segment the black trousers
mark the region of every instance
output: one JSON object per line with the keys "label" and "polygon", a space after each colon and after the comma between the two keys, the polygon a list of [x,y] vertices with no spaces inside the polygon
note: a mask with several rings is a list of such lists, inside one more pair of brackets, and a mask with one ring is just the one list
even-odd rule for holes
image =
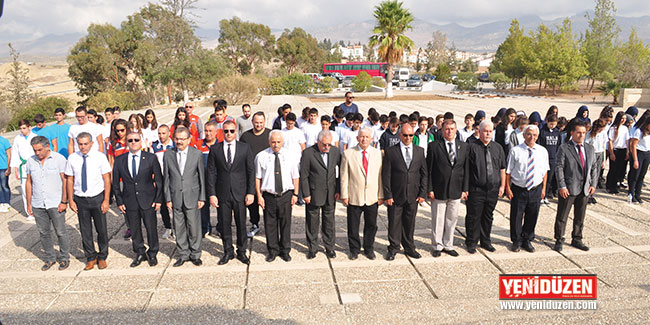
{"label": "black trousers", "polygon": [[348,205],[347,210],[347,215],[348,238],[349,248],[351,253],[360,253],[361,241],[359,236],[360,222],[362,212],[364,216],[363,247],[366,252],[370,252],[374,250],[374,243],[377,230],[377,220],[378,204],[376,204],[360,206]]}
{"label": "black trousers", "polygon": [[273,255],[284,254],[288,254],[291,249],[291,224],[292,204],[291,206],[292,191],[288,191],[279,196],[265,192],[263,194],[263,198],[265,202],[264,217],[265,232],[268,252]]}
{"label": "black trousers", "polygon": [[249,216],[251,224],[254,224],[259,226],[260,217],[259,206],[257,195],[254,195],[254,200],[252,204],[247,207],[247,208],[249,212]]}
{"label": "black trousers", "polygon": [[170,229],[172,228],[170,215],[169,210],[166,205],[166,204],[162,203],[160,209],[159,209],[161,217],[163,224],[166,229]]}
{"label": "black trousers", "polygon": [[326,251],[334,251],[335,243],[335,202],[319,206],[311,204],[307,204],[305,208],[306,212],[306,235],[308,248],[309,252],[316,253],[318,250],[318,241],[319,227],[322,232],[323,242]]}
{"label": "black trousers", "polygon": [[564,234],[569,213],[572,207],[574,208],[572,239],[578,241],[582,240],[583,225],[586,211],[587,201],[587,197],[583,193],[573,196],[569,195],[566,199],[559,197],[558,207],[556,217],[554,228],[555,232],[554,239],[564,241]]}
{"label": "black trousers", "polygon": [[405,251],[415,251],[414,232],[415,226],[415,222],[418,206],[417,202],[406,202],[401,205],[393,204],[392,206],[388,206],[388,234],[389,244],[388,248],[389,252],[398,252],[401,244]]}
{"label": "black trousers", "polygon": [[149,257],[155,257],[159,250],[159,243],[157,231],[157,223],[156,212],[154,208],[143,209],[139,208],[135,209],[126,209],[126,215],[132,235],[132,244],[133,250],[137,255],[141,255],[145,254],[145,248],[141,224],[144,224],[147,234],[147,241],[149,248],[146,252]]}
{"label": "black trousers", "polygon": [[210,206],[209,201],[208,199],[200,211],[201,219],[201,223],[202,235],[210,231],[211,227],[210,218],[210,210],[211,204]]}
{"label": "black trousers", "polygon": [[545,192],[546,197],[549,197],[550,195],[558,190],[556,177],[555,172],[556,165],[556,161],[555,159],[553,160],[549,160],[549,170],[547,173],[547,179],[546,194]]}
{"label": "black trousers", "polygon": [[510,206],[510,236],[513,243],[517,242],[530,241],[534,240],[534,233],[539,214],[542,186],[538,185],[530,190],[511,184],[511,188],[513,195]]}
{"label": "black trousers", "polygon": [[617,182],[620,182],[624,178],[627,162],[625,159],[626,153],[626,149],[614,149],[615,160],[613,162],[610,158],[609,167],[609,171],[607,175],[606,188],[610,191],[614,192],[618,192]]}
{"label": "black trousers", "polygon": [[650,164],[650,151],[641,151],[637,149],[638,169],[634,169],[633,166],[630,169],[628,176],[628,184],[629,188],[628,193],[633,195],[633,198],[640,199],[644,178],[647,172],[648,168]]}
{"label": "black trousers", "polygon": [[[92,197],[80,197],[75,195],[73,199],[78,209],[78,216],[83,249],[85,256],[88,262],[95,259],[106,260],[108,253],[108,241],[106,217],[101,210],[101,204],[104,198],[104,191],[96,196]],[[97,233],[97,243],[99,248],[99,252],[96,251],[94,245],[93,222]]]}
{"label": "black trousers", "polygon": [[219,218],[222,229],[222,237],[224,253],[233,253],[232,227],[233,215],[235,220],[237,239],[237,253],[245,254],[247,246],[246,218],[246,207],[244,201],[237,202],[232,196],[227,198],[219,198],[218,218]]}
{"label": "black trousers", "polygon": [[466,244],[468,247],[477,245],[479,241],[483,244],[491,244],[490,236],[493,220],[493,213],[498,200],[498,187],[489,190],[477,187],[470,187],[466,203],[467,213],[465,224],[466,230]]}

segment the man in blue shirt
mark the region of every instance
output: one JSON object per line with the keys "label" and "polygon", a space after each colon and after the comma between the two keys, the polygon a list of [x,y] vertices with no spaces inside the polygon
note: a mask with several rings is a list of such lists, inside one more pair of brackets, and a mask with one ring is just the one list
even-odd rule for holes
{"label": "man in blue shirt", "polygon": [[52,137],[50,134],[50,130],[45,122],[45,117],[41,114],[36,114],[33,119],[35,126],[31,129],[34,134],[46,137],[50,143],[50,150],[53,150]]}
{"label": "man in blue shirt", "polygon": [[70,124],[64,122],[65,116],[65,110],[62,108],[55,108],[55,116],[56,122],[48,127],[49,138],[51,142],[52,149],[67,158],[68,156],[68,145],[69,141],[68,136]]}
{"label": "man in blue shirt", "polygon": [[11,191],[8,182],[11,171],[8,164],[11,154],[11,144],[7,138],[0,136],[0,212],[9,212]]}
{"label": "man in blue shirt", "polygon": [[358,106],[352,102],[354,98],[351,91],[350,93],[349,91],[345,93],[345,102],[339,105],[340,108],[344,111],[346,115],[349,113],[355,113],[355,114],[359,112]]}

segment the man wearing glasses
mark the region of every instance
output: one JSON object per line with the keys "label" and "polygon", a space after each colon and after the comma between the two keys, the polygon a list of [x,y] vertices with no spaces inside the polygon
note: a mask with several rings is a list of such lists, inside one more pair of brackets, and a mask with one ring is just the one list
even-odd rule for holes
{"label": "man wearing glasses", "polygon": [[[116,157],[113,169],[113,190],[115,194],[117,205],[121,212],[125,214],[132,234],[132,245],[136,256],[130,266],[135,267],[139,265],[146,259],[151,267],[157,265],[157,255],[159,247],[156,212],[160,208],[163,194],[163,181],[160,165],[155,154],[142,151],[142,139],[139,133],[131,132],[126,137],[129,153]],[[149,248],[146,254],[141,226],[143,222],[147,233],[147,241]],[[124,188],[119,188],[121,179]]]}
{"label": "man wearing glasses", "polygon": [[359,111],[358,106],[354,103],[353,102],[354,97],[351,91],[350,93],[349,91],[345,93],[345,102],[339,105],[339,107],[346,113],[344,114],[353,113],[359,113]]}
{"label": "man wearing glasses", "polygon": [[99,127],[93,123],[89,123],[87,116],[87,110],[85,106],[80,106],[75,110],[75,114],[78,124],[71,125],[68,134],[69,141],[68,148],[68,156],[79,150],[79,146],[75,140],[80,133],[85,132],[90,134],[92,138],[92,146],[91,150],[95,150],[104,153],[103,138],[102,133]]}
{"label": "man wearing glasses", "polygon": [[195,108],[195,104],[192,102],[187,102],[185,105],[186,112],[189,118],[191,124],[195,125],[198,131],[199,135],[199,139],[204,139],[204,125],[201,120],[199,116],[193,114],[193,109]]}

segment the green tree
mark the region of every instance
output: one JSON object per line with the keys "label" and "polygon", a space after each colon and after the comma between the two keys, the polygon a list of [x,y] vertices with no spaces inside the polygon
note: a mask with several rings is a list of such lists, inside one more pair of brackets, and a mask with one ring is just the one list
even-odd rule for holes
{"label": "green tree", "polygon": [[447,83],[451,80],[451,70],[449,66],[445,63],[439,63],[435,71],[434,72],[434,76],[437,78],[434,80]]}
{"label": "green tree", "polygon": [[425,71],[431,71],[441,63],[448,61],[449,55],[446,43],[447,43],[447,38],[445,34],[437,30],[432,33],[432,39],[428,42],[426,47],[424,51],[427,59],[425,66]]}
{"label": "green tree", "polygon": [[[393,76],[393,65],[401,62],[402,56],[405,51],[409,52],[414,45],[413,41],[405,35],[405,32],[412,29],[411,23],[415,20],[407,8],[403,8],[403,2],[393,1],[388,0],[383,2],[376,6],[373,15],[376,20],[376,24],[373,30],[373,34],[370,38],[369,46],[372,48],[378,47],[378,54],[381,59],[388,63],[387,72],[387,80],[392,80]],[[386,89],[386,98],[393,98],[392,83],[387,82]]]}
{"label": "green tree", "polygon": [[633,85],[630,83],[610,80],[604,84],[598,87],[598,90],[602,92],[604,96],[611,95],[613,99],[612,105],[618,105],[618,97],[620,93],[621,89],[629,87]]}
{"label": "green tree", "polygon": [[524,29],[519,24],[518,19],[513,19],[509,30],[509,34],[502,44],[500,44],[498,48],[490,68],[490,72],[502,72],[514,81],[511,87],[518,83],[520,79],[524,77],[525,73],[523,61],[523,50],[526,45],[525,42]]}
{"label": "green tree", "polygon": [[353,78],[352,82],[354,91],[357,92],[364,92],[372,87],[372,78],[367,72],[363,71],[361,71],[358,75]]}
{"label": "green tree", "polygon": [[470,59],[466,59],[461,65],[460,70],[462,72],[469,72],[473,74],[474,73],[478,70],[478,64]]}
{"label": "green tree", "polygon": [[326,56],[325,51],[318,47],[318,42],[314,37],[300,28],[295,28],[292,30],[285,29],[277,41],[277,54],[283,63],[281,67],[285,68],[288,74],[298,71],[321,71],[324,60]]}
{"label": "green tree", "polygon": [[618,61],[617,62],[618,69],[617,79],[634,87],[643,88],[650,87],[650,48],[640,40],[635,29],[633,28],[630,33],[628,41],[624,44],[622,44],[616,49]]}
{"label": "green tree", "polygon": [[595,0],[596,4],[593,17],[588,13],[584,14],[588,21],[588,27],[582,39],[581,50],[586,60],[588,73],[591,83],[589,90],[590,93],[594,86],[595,80],[604,81],[608,81],[612,79],[614,75],[616,66],[616,53],[614,43],[620,31],[615,19],[614,15],[616,11],[613,0]]}
{"label": "green tree", "polygon": [[275,46],[275,38],[271,33],[270,28],[266,25],[243,21],[236,16],[229,20],[221,20],[219,24],[220,28],[219,44],[218,49],[224,56],[230,60],[232,66],[236,68],[243,75],[254,73],[257,65],[264,62],[268,62],[273,57]]}

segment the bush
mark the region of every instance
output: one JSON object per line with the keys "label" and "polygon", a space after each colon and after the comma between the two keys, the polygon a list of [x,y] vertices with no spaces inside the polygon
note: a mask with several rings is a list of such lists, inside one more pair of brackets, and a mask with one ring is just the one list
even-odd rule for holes
{"label": "bush", "polygon": [[53,96],[47,97],[37,98],[33,100],[22,109],[16,112],[7,125],[7,130],[13,130],[18,128],[19,120],[26,119],[32,122],[35,115],[37,114],[41,114],[49,121],[54,119],[54,110],[59,107],[63,108],[67,112],[71,110],[71,101],[65,98]]}
{"label": "bush", "polygon": [[451,78],[451,72],[450,68],[447,64],[443,63],[442,63],[437,66],[437,67],[434,73],[435,79],[437,81],[448,83],[450,82]]}
{"label": "bush", "polygon": [[314,88],[314,82],[311,76],[300,73],[292,73],[292,74],[269,79],[266,87],[263,93],[269,95],[279,95],[284,94],[288,95],[301,94],[307,94],[312,92]]}
{"label": "bush", "polygon": [[326,77],[321,80],[321,82],[318,86],[320,90],[324,93],[330,93],[333,89],[338,87],[338,81],[336,78],[330,77]]}
{"label": "bush", "polygon": [[363,71],[353,78],[352,82],[353,88],[355,92],[364,92],[372,87],[372,78],[367,72]]}
{"label": "bush", "polygon": [[218,98],[224,99],[230,104],[242,104],[256,101],[256,100],[259,95],[259,88],[263,81],[254,76],[243,76],[236,74],[221,79],[216,82],[214,86],[214,90],[213,94]]}
{"label": "bush", "polygon": [[455,83],[460,90],[472,90],[476,89],[476,86],[478,82],[478,78],[477,77],[474,73],[470,72],[460,72],[457,77],[455,81]]}
{"label": "bush", "polygon": [[505,89],[509,86],[511,82],[511,78],[510,78],[503,73],[499,72],[497,73],[490,74],[489,78],[490,82],[493,82],[496,89],[501,90]]}
{"label": "bush", "polygon": [[385,88],[386,86],[386,82],[382,77],[376,76],[372,78],[372,85],[382,88]]}
{"label": "bush", "polygon": [[101,92],[89,98],[86,105],[89,109],[92,108],[99,112],[104,110],[106,107],[110,107],[119,106],[122,111],[129,110],[134,110],[138,108],[138,104],[139,100],[136,94],[129,92],[120,92],[113,90],[108,90],[110,91]]}

